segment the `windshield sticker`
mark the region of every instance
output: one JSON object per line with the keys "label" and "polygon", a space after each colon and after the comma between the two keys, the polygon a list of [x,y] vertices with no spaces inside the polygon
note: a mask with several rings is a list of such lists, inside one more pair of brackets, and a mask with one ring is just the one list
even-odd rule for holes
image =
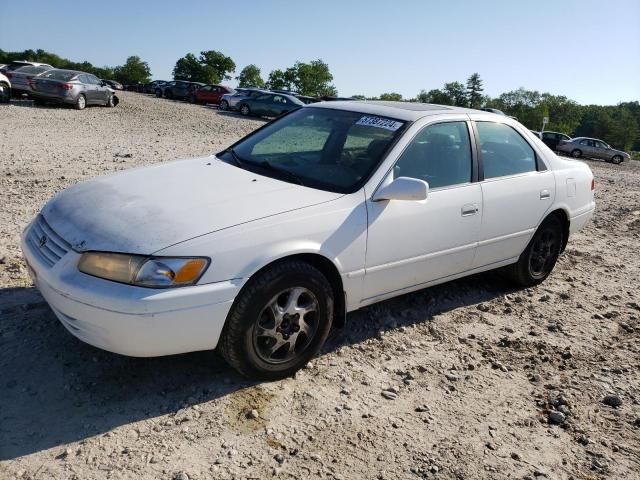
{"label": "windshield sticker", "polygon": [[392,131],[397,131],[404,123],[384,118],[371,116],[364,116],[355,124],[358,125],[367,126],[371,127],[380,128]]}

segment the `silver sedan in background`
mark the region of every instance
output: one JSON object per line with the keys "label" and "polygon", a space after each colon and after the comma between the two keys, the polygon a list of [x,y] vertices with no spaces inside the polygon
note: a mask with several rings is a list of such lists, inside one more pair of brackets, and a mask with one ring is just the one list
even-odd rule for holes
{"label": "silver sedan in background", "polygon": [[31,89],[29,81],[34,77],[53,68],[53,67],[46,65],[34,66],[28,65],[16,69],[12,71],[7,71],[5,74],[11,81],[14,94],[30,93]]}
{"label": "silver sedan in background", "polygon": [[37,103],[44,103],[49,102],[71,104],[77,109],[82,110],[88,105],[100,105],[114,107],[118,102],[115,91],[95,76],[91,74],[79,71],[57,69],[53,69],[34,77],[31,81],[31,95]]}
{"label": "silver sedan in background", "polygon": [[557,145],[556,150],[570,155],[575,158],[587,157],[600,159],[617,164],[630,159],[630,155],[626,152],[614,149],[602,140],[585,137],[578,137],[568,140],[561,140]]}
{"label": "silver sedan in background", "polygon": [[238,109],[240,102],[245,99],[251,99],[271,92],[269,90],[250,88],[237,88],[233,94],[226,94],[222,96],[219,105],[219,110],[234,110]]}

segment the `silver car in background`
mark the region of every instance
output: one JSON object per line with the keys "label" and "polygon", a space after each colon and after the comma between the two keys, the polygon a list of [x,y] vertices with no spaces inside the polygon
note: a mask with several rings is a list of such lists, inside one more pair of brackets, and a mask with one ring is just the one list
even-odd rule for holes
{"label": "silver car in background", "polygon": [[56,69],[51,69],[31,79],[31,95],[36,103],[44,103],[49,102],[71,104],[77,109],[82,110],[88,105],[101,105],[113,107],[119,103],[114,90],[95,76],[91,74],[79,71]]}
{"label": "silver car in background", "polygon": [[233,94],[226,94],[222,96],[219,105],[219,110],[237,110],[241,101],[245,99],[254,98],[271,92],[269,90],[250,88],[237,88]]}
{"label": "silver car in background", "polygon": [[35,66],[27,65],[11,71],[7,71],[5,74],[10,80],[12,84],[13,93],[16,94],[28,93],[31,91],[30,80],[34,77],[53,68],[53,67],[46,65]]}
{"label": "silver car in background", "polygon": [[600,159],[617,164],[630,159],[630,155],[626,152],[614,149],[602,140],[585,137],[577,137],[569,140],[561,140],[557,145],[556,150],[570,155],[575,158],[587,157]]}

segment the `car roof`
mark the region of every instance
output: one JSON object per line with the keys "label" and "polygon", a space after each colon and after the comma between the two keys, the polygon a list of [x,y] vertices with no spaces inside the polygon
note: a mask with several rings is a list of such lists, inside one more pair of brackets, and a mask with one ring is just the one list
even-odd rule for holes
{"label": "car roof", "polygon": [[383,116],[408,121],[414,121],[426,116],[445,113],[478,113],[478,110],[474,110],[466,108],[414,102],[376,101],[330,101],[311,104],[306,108],[324,108],[344,110]]}
{"label": "car roof", "polygon": [[59,69],[55,68],[47,71],[48,72],[52,72],[56,71],[73,73],[75,75],[85,74],[94,75],[87,72],[73,70],[63,69]]}

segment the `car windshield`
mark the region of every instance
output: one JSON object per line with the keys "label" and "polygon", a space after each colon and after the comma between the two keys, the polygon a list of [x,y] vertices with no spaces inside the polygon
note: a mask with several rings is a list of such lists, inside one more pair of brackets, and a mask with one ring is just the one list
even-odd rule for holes
{"label": "car windshield", "polygon": [[68,71],[60,70],[50,70],[40,75],[41,78],[48,78],[56,80],[64,81],[68,81],[74,78],[77,74],[77,72]]}
{"label": "car windshield", "polygon": [[361,188],[379,164],[387,150],[403,131],[406,123],[399,120],[356,112],[321,108],[303,107],[265,126],[218,156],[225,161],[261,174],[310,187],[341,193],[352,193]]}

